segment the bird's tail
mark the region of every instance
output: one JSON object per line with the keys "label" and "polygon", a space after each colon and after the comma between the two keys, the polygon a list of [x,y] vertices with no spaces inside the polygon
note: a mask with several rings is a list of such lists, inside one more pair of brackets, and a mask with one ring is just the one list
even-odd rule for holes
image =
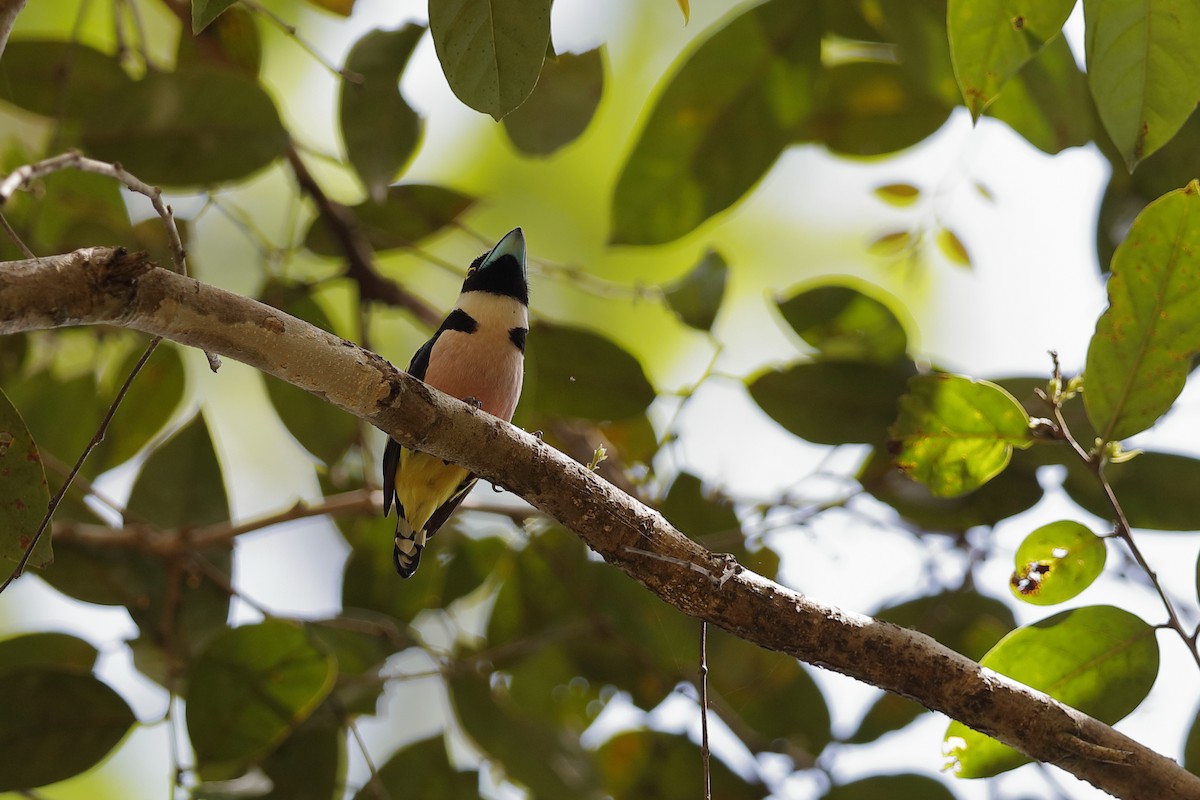
{"label": "bird's tail", "polygon": [[420,557],[426,543],[425,530],[414,530],[402,514],[398,518],[395,536],[394,563],[397,571],[401,578],[409,578],[415,573],[419,565]]}

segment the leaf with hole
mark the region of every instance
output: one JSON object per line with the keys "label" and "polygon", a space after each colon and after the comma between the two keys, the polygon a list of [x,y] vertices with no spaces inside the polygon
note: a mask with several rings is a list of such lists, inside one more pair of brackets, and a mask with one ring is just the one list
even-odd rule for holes
{"label": "leaf with hole", "polygon": [[1073,598],[1089,586],[1102,571],[1106,560],[1106,549],[1104,541],[1079,522],[1063,520],[1042,526],[1029,534],[1018,548],[1015,555],[1015,570],[1010,580],[1010,588],[1017,598],[1034,605],[1052,605]]}

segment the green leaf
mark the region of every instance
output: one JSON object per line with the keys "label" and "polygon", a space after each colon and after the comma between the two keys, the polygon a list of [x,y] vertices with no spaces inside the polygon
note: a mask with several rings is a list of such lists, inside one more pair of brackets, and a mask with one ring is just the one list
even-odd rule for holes
{"label": "green leaf", "polygon": [[1172,191],[1145,207],[1114,255],[1108,287],[1109,307],[1100,317],[1088,349],[1085,371],[1085,403],[1089,418],[1104,441],[1123,439],[1145,430],[1169,409],[1182,390],[1194,356],[1200,351],[1200,228],[1200,181],[1194,180],[1184,189]]}
{"label": "green leaf", "polygon": [[1124,0],[1083,0],[1086,32],[1085,46],[1091,92],[1104,125],[1131,172],[1144,159],[1171,139],[1195,109],[1200,98],[1200,49],[1195,47],[1195,37],[1200,28],[1200,7],[1191,0],[1151,0],[1141,3],[1129,3]]}
{"label": "green leaf", "polygon": [[263,55],[263,45],[255,14],[242,5],[233,5],[222,11],[208,28],[192,36],[180,35],[175,58],[175,70],[192,69],[211,69],[232,70],[252,79],[257,79],[261,70]]}
{"label": "green leaf", "polygon": [[[502,685],[489,686],[488,677],[465,671],[455,671],[448,680],[451,701],[462,730],[478,746],[502,765],[506,777],[525,786],[540,800],[576,800],[596,797],[596,778],[592,758],[581,748],[578,737],[543,723],[515,704]],[[554,764],[554,769],[547,769],[547,764]]]}
{"label": "green leaf", "polygon": [[192,0],[192,35],[198,34],[206,28],[227,9],[234,4],[237,0]]}
{"label": "green leaf", "polygon": [[[479,773],[473,770],[460,771],[450,764],[442,734],[408,745],[395,754],[379,768],[379,778],[389,797],[407,797],[415,786],[421,787],[420,793],[422,800],[476,800],[479,796]],[[367,784],[355,795],[354,800],[375,800],[379,795],[375,787]]]}
{"label": "green leaf", "polygon": [[[1158,674],[1159,654],[1154,627],[1127,611],[1109,606],[1090,606],[1067,611],[1008,634],[980,661],[981,665],[1019,681],[1108,724],[1115,723],[1136,708],[1147,695]],[[965,778],[989,777],[1028,762],[1028,757],[954,720],[946,733],[947,753],[953,761],[956,775]]]}
{"label": "green leaf", "polygon": [[623,244],[660,244],[687,234],[710,217],[734,204],[763,176],[794,137],[814,104],[815,78],[819,72],[821,28],[819,6],[810,0],[772,0],[747,10],[718,29],[682,60],[662,89],[620,175],[612,203],[612,242]]}
{"label": "green leaf", "polygon": [[972,263],[969,253],[961,239],[950,228],[939,227],[935,237],[935,243],[942,255],[954,265],[970,268]]}
{"label": "green leaf", "polygon": [[759,737],[756,741],[741,737],[753,752],[775,751],[790,755],[797,765],[811,764],[832,740],[828,707],[823,695],[811,676],[794,658],[758,647],[710,626],[707,637],[710,692],[719,698],[722,717],[728,712],[740,719],[741,724],[733,727],[739,731],[745,725]]}
{"label": "green leaf", "polygon": [[728,268],[725,260],[717,251],[709,249],[689,273],[674,283],[664,287],[664,295],[668,305],[685,324],[702,331],[710,331],[722,301],[727,281]]}
{"label": "green leaf", "polygon": [[509,562],[510,547],[503,538],[495,536],[489,536],[481,539],[462,537],[449,557],[441,599],[443,607],[479,588],[496,570]]}
{"label": "green leaf", "polygon": [[[636,730],[618,734],[603,744],[596,753],[606,795],[619,798],[653,798],[657,800],[692,800],[704,796],[701,771],[698,766],[702,762],[699,748],[685,736],[651,730]],[[760,800],[771,794],[759,783],[745,780],[734,773],[716,756],[711,761],[711,795],[726,800]]]}
{"label": "green leaf", "polygon": [[1017,598],[1036,605],[1052,605],[1073,598],[1089,586],[1102,571],[1106,560],[1106,549],[1104,541],[1078,522],[1064,520],[1042,526],[1028,535],[1017,550],[1015,556],[1016,569],[1010,580],[1010,587]]}
{"label": "green leaf", "polygon": [[[328,465],[334,465],[358,439],[358,426],[356,418],[308,392],[271,376],[263,374],[267,394],[277,414],[289,432],[308,452]],[[313,297],[311,287],[277,280],[269,280],[260,294],[260,300],[270,305],[326,331],[333,332],[333,323]]]}
{"label": "green leaf", "polygon": [[935,779],[917,774],[893,774],[873,776],[833,787],[819,800],[899,800],[903,798],[925,800],[955,800],[955,796],[946,786]]}
{"label": "green leaf", "polygon": [[536,87],[527,100],[503,119],[505,130],[513,144],[526,155],[547,156],[573,141],[582,134],[593,117],[603,93],[604,69],[601,52],[599,48],[578,54],[566,53],[545,61]]}
{"label": "green leaf", "polygon": [[894,304],[895,300],[874,289],[871,294],[881,295],[885,300],[877,299],[853,287],[844,285],[826,285],[798,291],[785,300],[776,300],[780,314],[805,342],[818,350],[823,357],[833,360],[862,361],[889,364],[904,358],[907,350],[907,333],[886,301]]}
{"label": "green leaf", "polygon": [[517,108],[535,88],[550,39],[550,0],[442,0],[429,5],[429,21],[436,52],[451,89],[463,103],[498,120]]}
{"label": "green leaf", "polygon": [[[89,458],[96,472],[102,472],[127,462],[159,434],[178,408],[183,399],[185,386],[185,368],[176,346],[164,342],[159,345],[138,375],[114,416],[104,439]],[[145,351],[138,346],[114,369],[117,387],[123,382]]]}
{"label": "green leaf", "polygon": [[221,470],[208,428],[202,414],[198,415],[151,453],[142,467],[131,491],[127,509],[133,519],[146,520],[163,527],[196,527],[229,520],[229,510]]}
{"label": "green leaf", "polygon": [[99,245],[122,246],[130,244],[133,235],[121,185],[107,176],[73,170],[65,170],[45,176],[38,188],[53,204],[43,204],[32,212],[29,227],[30,247],[45,248],[44,252],[69,252],[76,249]]}
{"label": "green leaf", "polygon": [[[412,247],[421,240],[443,229],[474,204],[475,198],[438,186],[419,184],[403,184],[387,188],[386,201],[381,205],[370,201],[350,208],[359,223],[359,229],[375,252]],[[342,247],[327,227],[323,217],[319,216],[313,220],[305,239],[305,247],[317,255],[335,257],[345,256]]]}
{"label": "green leaf", "polygon": [[1053,39],[1007,83],[1003,93],[987,108],[987,114],[1006,123],[1031,144],[1049,154],[1056,154],[1069,147],[1086,145],[1093,137],[1094,111],[1091,104],[1084,73],[1080,70],[1065,37],[1059,36]]}
{"label": "green leaf", "polygon": [[902,230],[886,232],[873,240],[867,245],[867,252],[873,255],[881,257],[897,257],[913,249],[917,240],[910,231]]}
{"label": "green leaf", "polygon": [[28,666],[5,669],[0,674],[0,740],[0,792],[30,789],[63,780],[86,771],[112,751],[136,722],[133,712],[118,694],[87,671]]}
{"label": "green leaf", "polygon": [[907,207],[916,203],[920,198],[921,193],[919,188],[911,184],[905,183],[892,183],[879,186],[872,190],[875,195],[884,202],[895,207]]}
{"label": "green leaf", "polygon": [[[29,546],[46,512],[50,499],[46,478],[37,446],[20,415],[4,393],[0,390],[0,554],[6,561],[19,562]],[[49,528],[37,543],[29,563],[36,567],[45,567],[53,561],[50,536]],[[8,573],[8,568],[0,568],[0,572]]]}
{"label": "green leaf", "polygon": [[58,667],[77,670],[81,672],[90,672],[95,665],[98,655],[96,648],[86,641],[64,633],[48,632],[38,632],[29,634],[19,635],[0,641],[0,671],[20,667]]}
{"label": "green leaf", "polygon": [[395,627],[387,621],[370,614],[341,616],[333,619],[309,623],[308,630],[321,649],[334,657],[337,664],[337,681],[334,688],[334,698],[340,709],[347,713],[358,714],[375,714],[378,700],[385,688],[385,681],[379,674],[387,658],[407,645],[407,641],[391,635]]}
{"label": "green leaf", "polygon": [[911,363],[884,365],[865,362],[829,361],[795,364],[781,371],[768,371],[750,379],[748,389],[752,398],[772,419],[797,436],[817,444],[871,443],[884,442],[889,424],[895,419],[898,398],[903,394],[912,368]]}
{"label": "green leaf", "polygon": [[637,359],[611,340],[587,330],[537,321],[531,326],[527,342],[524,385],[521,406],[523,413],[605,420],[619,420],[642,413],[657,396]]}
{"label": "green leaf", "polygon": [[1193,721],[1185,743],[1183,755],[1183,762],[1185,769],[1200,776],[1200,713]]}
{"label": "green leaf", "polygon": [[401,584],[393,560],[395,517],[341,519],[339,526],[353,549],[345,564],[342,593],[342,607],[382,613],[404,623],[411,622],[423,609],[441,607],[441,588],[445,579],[445,571],[440,565],[442,560],[431,556],[448,549],[454,540],[452,522],[440,530],[421,566],[414,576]]}
{"label": "green leaf", "polygon": [[849,156],[870,157],[897,152],[923,141],[943,125],[953,106],[908,75],[904,64],[852,61],[824,67],[818,81],[818,99],[815,107],[798,132],[797,141],[818,141],[835,153]]}
{"label": "green leaf", "polygon": [[1075,0],[949,0],[947,23],[951,52],[956,78],[967,106],[976,120],[1010,79],[1052,38],[1058,35],[1075,5]]}
{"label": "green leaf", "polygon": [[168,73],[152,72],[131,86],[105,96],[105,101],[90,109],[83,121],[83,143],[90,156],[119,163],[145,182],[176,187],[205,186],[241,179],[263,168],[285,153],[290,141],[271,98],[257,81],[226,71],[198,70]]}
{"label": "green leaf", "polygon": [[204,779],[231,778],[271,750],[302,724],[332,689],[336,675],[336,661],[312,645],[303,628],[288,621],[269,620],[262,623],[228,630],[213,640],[189,671],[189,691],[186,712],[188,732],[196,754],[198,771]]}
{"label": "green leaf", "polygon": [[[1196,504],[1196,488],[1200,483],[1200,460],[1174,454],[1146,452],[1129,462],[1106,465],[1105,476],[1121,504],[1132,527],[1168,531],[1200,531],[1200,504]],[[1103,519],[1112,519],[1113,511],[1092,470],[1075,460],[1067,462],[1067,475],[1063,485],[1070,497],[1083,508]]]}
{"label": "green leaf", "polygon": [[691,538],[711,549],[732,554],[740,564],[765,577],[773,578],[778,571],[779,558],[773,551],[764,546],[752,551],[747,549],[739,521],[731,500],[716,493],[704,491],[700,478],[685,471],[677,475],[665,497],[658,505],[658,509],[669,522]]}
{"label": "green leaf", "polygon": [[348,55],[345,69],[360,76],[361,82],[341,81],[339,114],[341,130],[348,158],[373,201],[380,204],[386,200],[388,186],[411,158],[419,142],[422,127],[420,117],[405,101],[398,88],[399,79],[425,30],[424,26],[409,24],[395,31],[371,30],[356,43]]}
{"label": "green leaf", "polygon": [[940,373],[915,377],[908,383],[908,393],[901,397],[899,418],[889,431],[889,447],[899,468],[927,486],[935,496],[950,497],[978,488],[997,475],[1007,466],[1014,447],[1026,448],[1032,443],[1028,415],[1012,396],[994,383]]}
{"label": "green leaf", "polygon": [[279,747],[262,761],[261,768],[272,785],[272,790],[257,800],[329,800],[342,797],[345,783],[346,747],[346,732],[339,723],[338,716],[326,705],[320,707],[282,742]]}
{"label": "green leaf", "polygon": [[58,40],[17,39],[8,42],[0,62],[0,99],[37,114],[62,120],[76,120],[94,112],[101,113],[107,108],[107,98],[131,90],[133,83],[116,58],[86,45]]}
{"label": "green leaf", "polygon": [[[875,0],[872,6],[863,8],[864,14],[886,42],[894,44],[895,54],[889,58],[898,62],[905,84],[928,104],[938,104],[947,113],[962,100],[955,78],[946,26],[947,14],[947,0]],[[888,131],[880,131],[878,135],[888,136]]]}
{"label": "green leaf", "polygon": [[1006,469],[981,487],[954,497],[935,496],[928,488],[894,467],[892,460],[881,448],[875,451],[860,471],[859,480],[864,489],[881,501],[893,507],[904,519],[927,530],[961,534],[976,526],[991,525],[1033,507],[1045,494],[1037,477],[1037,469],[1040,464],[1030,451],[1017,451]]}

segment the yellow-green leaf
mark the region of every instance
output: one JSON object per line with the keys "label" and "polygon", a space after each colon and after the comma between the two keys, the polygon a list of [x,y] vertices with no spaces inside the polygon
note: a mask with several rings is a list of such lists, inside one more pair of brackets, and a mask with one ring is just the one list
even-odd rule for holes
{"label": "yellow-green leaf", "polygon": [[1102,571],[1106,560],[1106,548],[1103,540],[1077,521],[1062,520],[1039,527],[1025,538],[1015,555],[1015,570],[1010,580],[1010,587],[1017,598],[1034,605],[1051,605],[1071,599],[1089,586]]}
{"label": "yellow-green leaf", "polygon": [[1089,418],[1103,441],[1124,439],[1146,429],[1168,410],[1182,390],[1194,357],[1200,350],[1200,181],[1193,180],[1186,188],[1170,192],[1146,207],[1136,218],[1127,237],[1114,254],[1108,286],[1109,307],[1099,319],[1088,349],[1085,371],[1084,398]]}
{"label": "yellow-green leaf", "polygon": [[907,394],[900,398],[900,416],[890,430],[889,447],[899,468],[927,486],[935,496],[950,497],[978,488],[1001,472],[1007,465],[1014,447],[1024,448],[1032,444],[1028,415],[1013,397],[996,384],[948,374],[914,376],[909,382]]}

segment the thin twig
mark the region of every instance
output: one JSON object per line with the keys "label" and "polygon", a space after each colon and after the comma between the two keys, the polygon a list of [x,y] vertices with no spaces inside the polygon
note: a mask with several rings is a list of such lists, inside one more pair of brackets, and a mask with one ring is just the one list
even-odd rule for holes
{"label": "thin twig", "polygon": [[353,717],[343,711],[341,715],[344,722],[351,733],[369,770],[370,776],[367,786],[369,786],[373,794],[380,800],[391,800],[390,794],[381,779],[370,753]]}
{"label": "thin twig", "polygon": [[333,74],[351,83],[362,83],[362,76],[346,69],[337,67],[323,57],[312,44],[298,34],[297,27],[284,20],[272,11],[254,0],[241,0],[241,4],[249,10],[261,14],[278,27],[288,36],[293,39],[306,51],[324,68]]}
{"label": "thin twig", "polygon": [[1200,668],[1200,651],[1197,647],[1197,634],[1186,631],[1173,603],[1136,543],[1132,535],[1132,529],[1125,512],[1105,474],[1107,460],[1103,448],[1097,447],[1089,451],[1084,449],[1075,439],[1066,422],[1062,409],[1062,376],[1060,363],[1056,351],[1050,351],[1053,367],[1054,389],[1052,393],[1039,392],[1040,397],[1048,403],[1061,436],[1071,447],[1076,454],[1095,474],[1115,519],[1114,534],[1123,541],[1141,570],[1147,576],[1160,599],[1168,615],[1167,627],[1173,630],[1182,638],[1195,662]]}
{"label": "thin twig", "polygon": [[293,143],[287,150],[287,159],[301,189],[313,199],[322,218],[338,242],[346,258],[346,275],[358,284],[361,301],[375,300],[406,309],[427,327],[436,328],[442,321],[442,315],[431,306],[376,270],[370,245],[358,229],[355,218],[346,207],[330,199],[307,168]]}
{"label": "thin twig", "polygon": [[33,252],[21,238],[2,213],[0,213],[0,226],[9,237],[17,246],[28,259],[38,259],[37,255]]}
{"label": "thin twig", "polygon": [[708,709],[709,705],[708,694],[707,637],[707,622],[702,620],[700,630],[699,657],[699,682],[701,721],[701,752],[702,756],[704,796],[705,800],[711,800],[711,754],[709,742]]}
{"label": "thin twig", "polygon": [[134,380],[146,363],[163,338],[156,336],[151,340],[142,356],[132,370],[121,387],[93,436],[81,453],[71,471],[56,494],[49,503],[44,516],[18,564],[0,587],[0,594],[25,570],[35,548],[46,530],[55,511],[61,502],[75,477],[81,469],[85,460],[103,439],[109,425]]}

